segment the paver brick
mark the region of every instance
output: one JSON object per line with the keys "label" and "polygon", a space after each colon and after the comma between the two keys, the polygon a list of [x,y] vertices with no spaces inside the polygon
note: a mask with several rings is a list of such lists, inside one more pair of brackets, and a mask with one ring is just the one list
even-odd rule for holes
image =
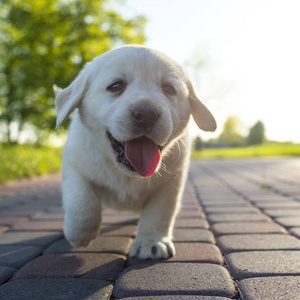
{"label": "paver brick", "polygon": [[106,300],[110,299],[113,287],[112,283],[101,280],[91,279],[83,279],[31,279],[12,281],[0,286],[0,299],[33,300],[59,300],[57,299],[66,300],[83,300],[81,299],[90,300]]}
{"label": "paver brick", "polygon": [[20,245],[29,245],[42,247],[46,247],[62,237],[62,233],[56,232],[49,232],[51,231],[46,232],[42,231],[38,232],[32,232],[28,231],[28,232],[13,231],[9,231],[2,234],[0,236],[0,245],[7,245],[11,244]]}
{"label": "paver brick", "polygon": [[283,209],[267,209],[263,211],[263,212],[271,217],[278,217],[293,216],[300,217],[300,209],[287,209],[281,208]]}
{"label": "paver brick", "polygon": [[132,215],[127,216],[121,215],[107,215],[104,213],[103,212],[102,219],[102,224],[106,224],[123,225],[131,225],[129,224],[137,225],[138,223],[139,218],[135,216],[136,217],[130,216]]}
{"label": "paver brick", "polygon": [[24,222],[28,220],[29,219],[25,217],[21,217],[5,216],[1,216],[0,219],[0,229],[2,225],[3,226],[12,226],[17,224],[20,223]]}
{"label": "paver brick", "polygon": [[282,208],[287,209],[296,209],[300,208],[300,203],[299,203],[295,201],[293,202],[287,202],[289,203],[281,202],[274,202],[276,203],[270,202],[256,203],[255,205],[262,210],[271,209],[278,209]]}
{"label": "paver brick", "polygon": [[43,251],[43,248],[35,246],[17,245],[0,245],[0,266],[6,266],[13,267],[18,269],[24,265],[28,262],[40,255]]}
{"label": "paver brick", "polygon": [[12,228],[12,230],[25,231],[62,231],[64,226],[64,222],[60,220],[56,221],[39,221],[31,220],[26,222],[18,224]]}
{"label": "paver brick", "polygon": [[129,267],[123,271],[117,282],[113,293],[115,298],[121,298],[143,296],[174,295],[192,295],[233,297],[236,293],[234,284],[227,270],[221,266],[213,264],[170,263],[147,265],[140,265]]}
{"label": "paver brick", "polygon": [[235,214],[231,213],[228,213],[224,214],[211,214],[207,217],[210,223],[214,223],[231,222],[270,222],[270,218],[269,218],[262,214],[254,213],[243,213]]}
{"label": "paver brick", "polygon": [[100,235],[111,236],[119,236],[136,237],[137,227],[136,225],[115,225],[113,224],[109,225],[105,225],[105,224],[101,226],[101,230]]}
{"label": "paver brick", "polygon": [[218,214],[231,213],[257,213],[260,211],[256,208],[247,206],[237,207],[233,206],[229,207],[217,206],[219,207],[207,207],[204,209],[206,214],[215,214],[220,213]]}
{"label": "paver brick", "polygon": [[[10,267],[0,266],[0,284],[1,284],[9,279],[17,270],[14,268]],[[8,299],[6,298],[1,298],[0,296],[0,299]],[[1,285],[0,287],[1,289]],[[0,294],[1,296],[1,292]]]}
{"label": "paver brick", "polygon": [[253,278],[245,279],[239,282],[238,286],[240,294],[242,300],[256,300],[260,299],[267,300],[280,300],[295,299],[295,300],[300,298],[300,276],[277,276],[275,277]]}
{"label": "paver brick", "polygon": [[225,261],[231,274],[235,279],[239,280],[251,277],[256,277],[293,275],[298,276],[300,275],[300,251],[252,251],[250,252],[238,252],[225,255]]}
{"label": "paver brick", "polygon": [[11,216],[12,217],[25,217],[30,218],[38,215],[45,212],[43,211],[45,210],[39,210],[35,209],[31,210],[25,210],[21,209],[19,210],[13,209],[11,210],[7,210],[0,212],[0,218],[5,217]]}
{"label": "paver brick", "polygon": [[231,222],[233,223],[228,222],[224,222],[222,223],[218,223],[211,225],[211,229],[217,237],[218,236],[228,234],[245,234],[266,233],[283,233],[285,232],[284,228],[283,228],[277,224],[273,223],[261,222]]}
{"label": "paver brick", "polygon": [[220,236],[217,240],[217,244],[220,248],[223,254],[227,254],[233,252],[245,251],[254,250],[295,250],[300,249],[300,240],[291,236],[283,234],[253,234],[249,235],[241,234],[236,235],[226,235]]}
{"label": "paver brick", "polygon": [[49,254],[70,253],[115,253],[125,255],[127,255],[131,246],[133,242],[133,239],[128,237],[119,237],[103,236],[99,236],[93,241],[89,247],[83,247],[73,248],[66,239],[59,240],[53,244],[45,250],[44,254]]}
{"label": "paver brick", "polygon": [[201,204],[204,208],[213,207],[248,207],[250,206],[246,204],[248,203],[243,200],[238,199],[234,200],[230,199],[229,200],[225,200],[213,201],[202,202]]}
{"label": "paver brick", "polygon": [[274,195],[276,196],[270,197],[260,197],[253,199],[249,199],[252,204],[257,204],[262,203],[260,204],[267,203],[281,203],[285,201],[289,201],[294,199],[282,196]]}
{"label": "paver brick", "polygon": [[49,212],[48,210],[48,212],[40,214],[36,216],[31,219],[33,221],[63,221],[64,219],[64,212],[54,212],[56,211]]}
{"label": "paver brick", "polygon": [[178,215],[177,216],[178,219],[191,218],[205,218],[205,214],[199,209],[195,210],[189,211],[180,211]]}
{"label": "paver brick", "polygon": [[221,297],[213,296],[186,296],[182,295],[178,296],[177,295],[173,295],[171,296],[149,296],[137,297],[133,297],[118,299],[119,300],[182,300],[180,299],[185,300],[229,300],[230,298]]}
{"label": "paver brick", "polygon": [[275,221],[286,228],[295,227],[300,227],[300,217],[278,217],[280,218],[276,218]]}
{"label": "paver brick", "polygon": [[133,258],[129,258],[126,264],[130,266],[132,265],[143,264],[150,263],[148,264],[159,263],[170,263],[179,262],[202,263],[211,263],[223,265],[223,258],[222,254],[219,249],[219,248],[212,244],[204,243],[175,243],[176,255],[168,259],[162,260],[145,260]]}
{"label": "paver brick", "polygon": [[173,241],[176,242],[203,242],[214,243],[215,241],[214,237],[211,231],[210,231],[206,229],[201,229],[189,228],[185,229],[179,228],[175,228],[173,232]]}
{"label": "paver brick", "polygon": [[95,253],[78,253],[74,254],[60,254],[46,255],[39,257],[25,265],[13,278],[13,280],[22,279],[45,278],[75,278],[79,277],[82,278],[101,279],[110,281],[112,280],[116,280],[119,274],[120,274],[125,263],[125,257],[117,254]]}
{"label": "paver brick", "polygon": [[0,226],[0,233],[2,233],[8,230],[10,228],[6,226]]}
{"label": "paver brick", "polygon": [[183,219],[176,219],[175,226],[175,228],[203,228],[207,229],[209,226],[208,222],[204,219],[196,218],[187,218]]}
{"label": "paver brick", "polygon": [[290,228],[289,231],[291,234],[295,236],[299,239],[300,239],[300,227],[296,227],[294,228]]}

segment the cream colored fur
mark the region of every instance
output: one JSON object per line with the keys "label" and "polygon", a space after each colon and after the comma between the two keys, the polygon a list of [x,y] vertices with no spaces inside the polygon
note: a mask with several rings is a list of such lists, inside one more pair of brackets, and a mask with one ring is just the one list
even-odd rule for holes
{"label": "cream colored fur", "polygon": [[[175,254],[172,238],[173,225],[179,206],[188,168],[190,144],[187,126],[191,113],[200,128],[206,131],[213,131],[217,128],[213,116],[197,97],[190,82],[179,65],[160,52],[143,46],[125,46],[113,50],[96,58],[90,63],[86,65],[70,86],[58,92],[56,97],[57,119],[57,127],[63,124],[70,114],[75,110],[63,154],[62,182],[63,202],[65,213],[65,236],[73,246],[88,246],[100,233],[102,204],[120,210],[129,210],[139,212],[140,218],[137,236],[130,250],[130,256],[144,259],[148,258],[153,259],[167,258]],[[150,178],[145,178],[127,169],[117,161],[117,153],[113,150],[107,135],[108,130],[118,141],[125,142],[144,134],[163,147],[160,163],[155,173]],[[135,107],[145,105],[153,107],[160,113],[160,117],[151,130],[137,131],[133,126],[131,110]],[[127,83],[124,91],[118,95],[113,94],[106,88],[115,80],[122,80]],[[176,89],[176,95],[166,94],[162,87],[166,82]]]}

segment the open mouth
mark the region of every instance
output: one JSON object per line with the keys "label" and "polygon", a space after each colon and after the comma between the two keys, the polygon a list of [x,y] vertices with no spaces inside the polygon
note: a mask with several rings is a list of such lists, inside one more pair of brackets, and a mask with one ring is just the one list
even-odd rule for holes
{"label": "open mouth", "polygon": [[118,155],[117,157],[117,161],[127,168],[129,171],[135,172],[144,177],[149,177],[153,175],[156,170],[160,160],[160,154],[163,147],[154,143],[151,139],[145,136],[142,136],[126,142],[122,143],[115,139],[110,132],[107,132],[108,139],[110,140],[112,148]]}

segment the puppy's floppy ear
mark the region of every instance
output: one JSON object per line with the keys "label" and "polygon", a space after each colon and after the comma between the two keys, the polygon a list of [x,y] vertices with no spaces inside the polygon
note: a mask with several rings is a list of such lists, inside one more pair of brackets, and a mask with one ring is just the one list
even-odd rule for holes
{"label": "puppy's floppy ear", "polygon": [[55,104],[57,112],[57,116],[56,127],[57,128],[63,124],[69,116],[75,109],[80,103],[84,97],[88,88],[88,69],[86,65],[85,67],[79,74],[75,80],[66,88],[60,91],[56,95]]}
{"label": "puppy's floppy ear", "polygon": [[216,130],[217,126],[214,116],[212,114],[207,108],[198,98],[190,81],[189,81],[187,85],[188,85],[189,95],[189,100],[191,108],[191,113],[198,127],[204,131],[208,131],[213,132]]}

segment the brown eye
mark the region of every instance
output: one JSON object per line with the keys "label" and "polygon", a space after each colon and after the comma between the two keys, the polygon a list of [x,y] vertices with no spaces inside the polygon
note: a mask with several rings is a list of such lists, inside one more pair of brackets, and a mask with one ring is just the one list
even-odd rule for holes
{"label": "brown eye", "polygon": [[170,83],[166,83],[162,85],[162,89],[165,94],[170,95],[172,96],[177,94],[176,90],[173,85],[169,84]]}
{"label": "brown eye", "polygon": [[119,93],[123,91],[125,89],[126,85],[124,81],[120,80],[119,80],[117,81],[116,81],[111,84],[107,87],[107,91],[111,92],[112,93]]}

